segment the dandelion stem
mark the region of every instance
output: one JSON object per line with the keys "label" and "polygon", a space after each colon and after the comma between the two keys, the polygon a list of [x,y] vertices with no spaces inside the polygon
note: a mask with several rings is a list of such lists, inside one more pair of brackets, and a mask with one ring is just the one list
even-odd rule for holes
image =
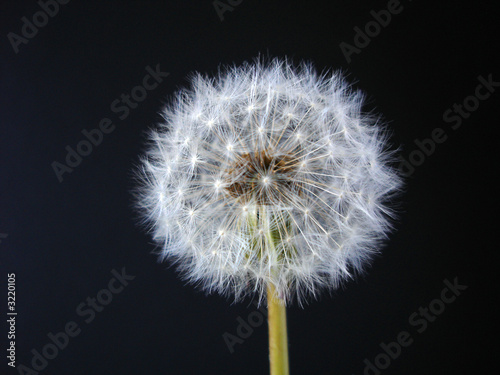
{"label": "dandelion stem", "polygon": [[269,347],[270,371],[270,375],[289,375],[288,345],[287,336],[286,309],[284,302],[277,297],[274,286],[270,283],[267,290],[268,308]]}

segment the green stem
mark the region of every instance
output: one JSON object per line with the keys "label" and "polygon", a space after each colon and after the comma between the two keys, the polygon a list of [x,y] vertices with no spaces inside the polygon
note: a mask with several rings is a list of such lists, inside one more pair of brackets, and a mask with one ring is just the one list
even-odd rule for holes
{"label": "green stem", "polygon": [[[267,288],[268,317],[269,345],[270,375],[289,375],[288,343],[287,336],[286,309],[284,301],[279,298],[276,292],[274,284],[270,281]],[[251,215],[249,219],[251,234],[255,233],[262,227],[269,228],[265,207],[258,207],[255,215]],[[275,239],[271,230],[265,232],[266,239],[264,247],[259,249],[262,258],[263,252],[266,249],[268,253],[269,261],[278,257],[275,244]]]}
{"label": "green stem", "polygon": [[287,338],[286,308],[284,302],[276,296],[274,285],[269,284],[267,292],[268,310],[269,343],[270,375],[289,375],[288,345]]}

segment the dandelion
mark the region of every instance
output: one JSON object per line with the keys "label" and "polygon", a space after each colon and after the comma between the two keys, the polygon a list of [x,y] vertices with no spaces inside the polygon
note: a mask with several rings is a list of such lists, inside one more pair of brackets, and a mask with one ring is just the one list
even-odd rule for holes
{"label": "dandelion", "polygon": [[400,186],[400,178],[391,165],[394,153],[387,149],[387,133],[379,118],[362,112],[363,95],[350,86],[339,73],[317,75],[309,63],[294,67],[285,60],[276,59],[267,64],[258,62],[228,69],[213,79],[198,75],[194,77],[191,88],[179,92],[174,103],[163,111],[164,123],[151,133],[151,144],[141,165],[142,183],[137,201],[144,218],[151,226],[154,238],[160,245],[160,257],[176,264],[183,277],[208,291],[233,296],[236,301],[252,294],[262,301],[267,295],[270,315],[282,314],[285,306],[295,299],[301,304],[311,298],[316,298],[322,290],[332,290],[361,271],[377,251],[390,229],[392,211],[387,203]]}

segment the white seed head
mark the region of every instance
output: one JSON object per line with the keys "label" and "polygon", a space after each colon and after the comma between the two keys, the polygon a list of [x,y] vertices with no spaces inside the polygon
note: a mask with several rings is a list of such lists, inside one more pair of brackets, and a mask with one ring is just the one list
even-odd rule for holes
{"label": "white seed head", "polygon": [[150,224],[154,238],[161,246],[160,257],[176,263],[182,275],[207,291],[231,295],[237,300],[254,293],[262,300],[268,284],[273,283],[278,295],[288,302],[295,298],[301,303],[318,295],[319,289],[336,289],[341,282],[360,272],[376,252],[391,227],[392,211],[388,203],[401,186],[401,178],[392,166],[393,152],[387,150],[387,134],[378,117],[362,113],[363,95],[346,83],[340,73],[318,76],[308,63],[296,68],[287,62],[277,59],[267,64],[259,62],[229,69],[213,79],[196,75],[190,89],[179,92],[176,103],[164,110],[165,122],[151,132],[152,144],[142,161],[137,203],[145,221]]}

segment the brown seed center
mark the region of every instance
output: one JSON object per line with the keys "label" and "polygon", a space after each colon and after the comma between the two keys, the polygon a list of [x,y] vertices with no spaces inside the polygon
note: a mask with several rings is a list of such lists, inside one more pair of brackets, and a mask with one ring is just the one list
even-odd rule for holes
{"label": "brown seed center", "polygon": [[267,205],[271,205],[279,201],[283,202],[291,191],[293,186],[292,178],[297,168],[293,158],[287,155],[272,155],[265,151],[260,152],[240,154],[236,159],[233,165],[227,172],[227,183],[226,188],[231,196],[248,201],[255,199],[258,204]]}

